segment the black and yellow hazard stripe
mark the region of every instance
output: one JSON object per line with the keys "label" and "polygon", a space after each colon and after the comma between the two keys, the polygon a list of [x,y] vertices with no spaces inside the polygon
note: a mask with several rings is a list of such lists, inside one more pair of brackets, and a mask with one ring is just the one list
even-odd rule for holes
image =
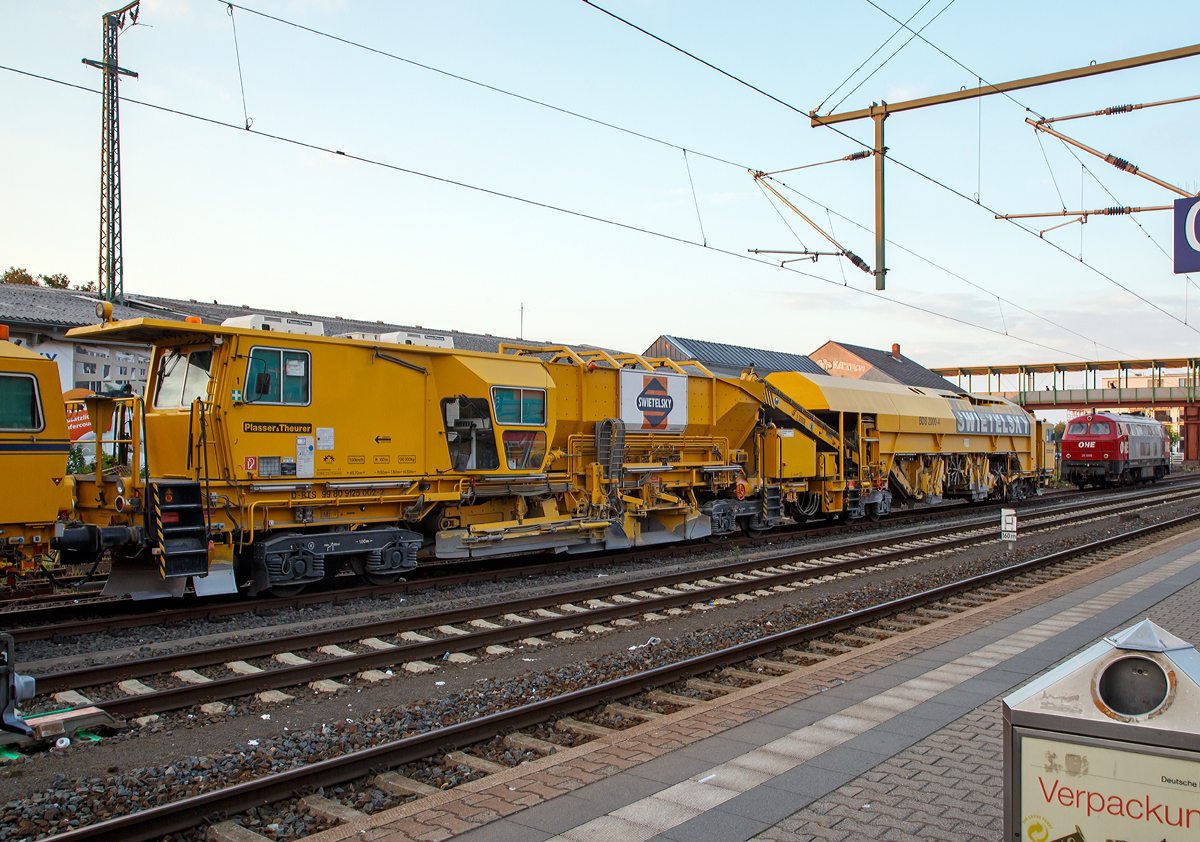
{"label": "black and yellow hazard stripe", "polygon": [[155,527],[159,552],[159,557],[160,575],[165,581],[166,577],[166,563],[167,557],[165,547],[165,541],[162,517],[161,498],[161,488],[156,484],[152,486],[153,492],[154,514]]}

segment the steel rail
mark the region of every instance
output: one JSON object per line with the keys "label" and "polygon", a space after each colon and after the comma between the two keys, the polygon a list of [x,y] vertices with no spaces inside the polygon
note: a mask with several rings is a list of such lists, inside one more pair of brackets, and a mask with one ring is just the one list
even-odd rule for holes
{"label": "steel rail", "polygon": [[[646,559],[685,557],[706,545],[694,541],[610,554],[582,556],[515,567],[504,565],[514,557],[494,560],[494,565],[479,571],[478,565],[488,565],[489,559],[471,559],[452,564],[467,572],[412,580],[387,586],[360,585],[348,588],[331,588],[286,598],[240,599],[183,597],[165,610],[123,614],[136,604],[126,599],[101,600],[96,597],[67,597],[77,601],[24,610],[0,611],[0,628],[13,635],[17,642],[82,635],[156,624],[282,610],[324,603],[339,604],[359,599],[479,582],[523,577]],[[773,531],[758,537],[739,536],[721,545],[728,547],[756,546],[794,538],[815,538],[867,530],[881,524],[863,521],[844,526],[807,528],[802,525]],[[982,514],[1005,504],[953,503],[893,513],[881,526],[896,525],[966,510]],[[436,565],[433,570],[445,570],[453,565]]]}
{"label": "steel rail", "polygon": [[[429,565],[419,569],[438,574],[388,585],[357,585],[345,588],[336,586],[291,597],[245,598],[199,597],[189,594],[171,602],[170,608],[120,616],[136,604],[158,606],[161,602],[135,603],[126,598],[104,598],[92,593],[62,595],[56,603],[29,609],[0,610],[0,627],[27,640],[49,638],[62,631],[76,635],[192,619],[213,619],[237,614],[279,610],[323,603],[338,603],[390,594],[403,594],[438,587],[536,575],[653,558],[685,556],[706,545],[698,542],[684,542],[610,553],[573,556],[566,560],[551,554],[553,560],[513,567],[507,563],[520,556],[463,560]],[[752,546],[790,538],[818,538],[867,528],[867,522],[857,522],[844,526],[794,526],[773,530],[759,537],[737,536],[722,545],[732,547]],[[954,513],[962,509],[982,511],[980,506],[967,503],[951,503],[895,513],[882,526]],[[34,626],[21,624],[46,623],[41,637],[32,636]],[[92,615],[101,619],[78,622]],[[1001,504],[988,504],[988,510]]]}
{"label": "steel rail", "polygon": [[[161,605],[157,601],[138,603],[122,598],[105,598],[94,592],[63,594],[41,600],[45,605],[36,608],[4,610],[5,605],[21,604],[20,599],[0,603],[0,628],[16,626],[19,631],[32,627],[20,624],[44,623],[58,630],[78,635],[169,622],[213,618],[326,603],[338,604],[352,600],[419,591],[429,588],[534,575],[648,559],[685,557],[703,545],[699,540],[609,553],[572,556],[564,561],[556,554],[548,554],[549,560],[514,568],[507,564],[519,555],[428,564],[420,569],[436,574],[385,586],[357,584],[344,588],[335,580],[322,588],[291,597],[248,598],[200,597],[190,594],[170,602],[169,609],[122,615],[135,605]],[[872,529],[878,523],[861,520],[844,525],[818,526],[800,524],[779,528],[758,537],[737,535],[723,545],[733,547],[754,546],[782,539],[817,538]],[[984,503],[952,502],[892,513],[882,526],[895,525],[966,511],[974,513],[988,512],[1007,504],[996,502]],[[1084,492],[1059,488],[1039,497],[1062,494],[1104,496],[1107,490]],[[1165,481],[1175,484],[1178,480],[1169,476]],[[342,582],[355,579],[347,575]]]}
{"label": "steel rail", "polygon": [[[839,575],[935,551],[942,552],[996,540],[996,532],[975,530],[975,534],[789,571],[687,591],[518,624],[285,667],[96,703],[112,715],[124,717],[175,710],[215,699],[227,699],[271,689],[279,689],[411,661],[438,658],[450,651],[467,651],[635,615],[719,599],[805,580]],[[283,651],[300,650],[465,621],[480,617],[479,605],[427,614],[215,648],[67,671],[37,677],[39,695],[114,683],[122,680],[263,657]],[[697,571],[684,571],[530,597],[487,606],[487,616],[548,608],[571,602],[599,600],[638,590],[644,591],[788,564],[799,564],[822,557],[879,548],[897,541],[880,539],[850,547],[838,547],[743,561]],[[1078,511],[1055,518],[1047,518],[1030,528],[1041,531],[1076,521]],[[965,531],[961,528],[948,527],[905,539],[928,541]],[[1144,505],[1134,501],[1096,513],[1095,517],[1108,517]]]}
{"label": "steel rail", "polygon": [[982,574],[915,594],[698,656],[480,718],[456,724],[262,778],[127,815],[49,837],[56,842],[146,842],[195,827],[211,819],[226,817],[292,797],[300,792],[341,785],[379,769],[398,766],[431,756],[447,746],[461,748],[490,738],[504,730],[524,728],[587,709],[607,699],[622,698],[777,650],[803,640],[827,635],[1036,570],[1200,519],[1198,512]]}

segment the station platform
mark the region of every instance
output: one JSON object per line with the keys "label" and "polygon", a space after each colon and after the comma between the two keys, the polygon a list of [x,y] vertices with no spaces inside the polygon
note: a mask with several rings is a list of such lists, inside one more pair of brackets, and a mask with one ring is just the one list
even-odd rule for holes
{"label": "station platform", "polygon": [[1002,835],[1002,727],[1000,698],[1106,635],[1147,617],[1188,642],[1200,643],[1200,529],[1109,559],[1076,573],[805,669],[461,786],[309,837],[310,842],[398,842],[454,839],[458,842],[607,842],[765,840],[999,840]]}

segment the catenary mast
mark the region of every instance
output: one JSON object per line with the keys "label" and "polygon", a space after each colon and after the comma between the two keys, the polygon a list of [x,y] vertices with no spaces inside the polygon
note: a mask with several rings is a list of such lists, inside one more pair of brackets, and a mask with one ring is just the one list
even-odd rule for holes
{"label": "catenary mast", "polygon": [[121,243],[120,166],[118,79],[122,75],[137,77],[137,73],[118,66],[118,38],[125,26],[127,14],[130,22],[136,23],[140,0],[134,0],[121,8],[103,15],[103,61],[83,59],[83,63],[103,71],[102,137],[101,150],[101,191],[99,267],[99,290],[106,301],[123,302],[123,275]]}

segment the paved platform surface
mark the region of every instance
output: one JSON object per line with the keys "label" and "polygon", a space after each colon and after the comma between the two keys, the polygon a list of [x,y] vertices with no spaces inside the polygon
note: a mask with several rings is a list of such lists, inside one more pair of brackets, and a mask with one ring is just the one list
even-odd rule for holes
{"label": "paved platform surface", "polygon": [[738,691],[698,709],[681,712],[311,837],[314,842],[460,839],[464,842],[606,842],[762,840],[1001,840],[1001,696],[1102,637],[1147,616],[1178,636],[1200,644],[1200,532],[1192,532],[1110,560],[1054,582],[961,614],[808,670]]}

